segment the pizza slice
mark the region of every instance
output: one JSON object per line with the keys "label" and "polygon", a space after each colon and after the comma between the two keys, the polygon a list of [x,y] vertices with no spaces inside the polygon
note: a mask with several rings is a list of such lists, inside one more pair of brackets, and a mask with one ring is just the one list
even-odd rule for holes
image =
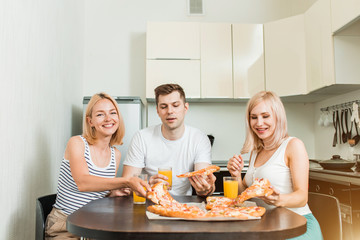
{"label": "pizza slice", "polygon": [[199,170],[182,174],[176,176],[180,178],[191,177],[197,175],[201,175],[206,176],[212,174],[212,173],[220,170],[220,167],[219,167],[215,165],[211,165],[207,167]]}
{"label": "pizza slice", "polygon": [[159,204],[165,206],[172,205],[176,203],[178,203],[170,194],[166,189],[165,183],[161,181],[152,186],[152,191],[147,193],[147,198],[156,204]]}
{"label": "pizza slice", "polygon": [[232,205],[234,205],[234,199],[226,198],[228,197],[222,197],[210,196],[206,198],[206,209],[209,210],[217,206],[221,206],[228,207]]}
{"label": "pizza slice", "polygon": [[262,179],[256,178],[252,185],[246,189],[235,199],[235,203],[236,205],[240,205],[245,201],[251,198],[263,196],[268,196],[272,194],[273,193],[273,189],[268,179],[260,178]]}

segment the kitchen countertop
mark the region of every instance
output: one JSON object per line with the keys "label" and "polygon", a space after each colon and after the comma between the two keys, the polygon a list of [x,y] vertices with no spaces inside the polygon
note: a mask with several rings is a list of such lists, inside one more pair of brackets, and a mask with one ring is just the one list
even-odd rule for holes
{"label": "kitchen countertop", "polygon": [[341,182],[345,183],[349,183],[357,185],[360,185],[360,172],[355,171],[355,167],[354,167],[349,171],[328,170],[323,168],[318,164],[317,165],[313,164],[310,165],[309,177],[313,179],[324,180],[329,181],[333,181],[337,183],[341,183]]}

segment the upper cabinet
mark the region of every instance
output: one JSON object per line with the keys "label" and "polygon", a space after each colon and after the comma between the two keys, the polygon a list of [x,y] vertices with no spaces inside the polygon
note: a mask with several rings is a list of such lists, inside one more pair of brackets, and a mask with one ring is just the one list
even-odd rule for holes
{"label": "upper cabinet", "polygon": [[232,24],[233,48],[233,72],[234,94],[234,98],[249,98],[257,92],[265,89],[264,49],[263,44],[263,24]]}
{"label": "upper cabinet", "polygon": [[200,27],[199,23],[187,22],[150,22],[147,24],[146,49],[146,59],[200,59]]}
{"label": "upper cabinet", "polygon": [[232,49],[231,28],[231,24],[219,23],[203,23],[201,26],[201,66],[201,98],[233,98],[232,62]]}
{"label": "upper cabinet", "polygon": [[360,14],[360,0],[331,0],[331,4],[332,26],[332,32],[336,32],[340,30],[346,26],[353,23],[354,21],[359,20]]}
{"label": "upper cabinet", "polygon": [[217,99],[249,98],[254,93],[264,89],[263,29],[261,24],[243,24],[217,23],[148,23],[147,39],[146,92],[146,98],[154,98],[154,88],[163,83],[179,83],[184,89],[188,98]]}
{"label": "upper cabinet", "polygon": [[334,64],[334,49],[331,24],[331,17],[330,0],[319,0],[312,5],[312,6],[305,14],[306,49],[306,60],[307,82],[307,91],[310,92],[335,83]]}
{"label": "upper cabinet", "polygon": [[295,16],[264,24],[265,59],[266,90],[274,91],[280,96],[286,96],[303,94],[307,94],[306,83],[306,69],[305,38],[304,15],[297,15]]}
{"label": "upper cabinet", "polygon": [[177,83],[183,87],[187,98],[200,98],[200,76],[201,72],[200,59],[200,24],[187,22],[152,22],[147,24],[146,73],[146,98],[155,98],[154,89],[161,84],[170,83]]}

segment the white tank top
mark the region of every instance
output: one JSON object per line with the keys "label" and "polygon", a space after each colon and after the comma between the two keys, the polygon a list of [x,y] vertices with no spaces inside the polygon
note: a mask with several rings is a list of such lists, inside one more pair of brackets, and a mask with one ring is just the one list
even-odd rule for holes
{"label": "white tank top", "polygon": [[[281,194],[287,194],[293,192],[293,188],[290,170],[285,163],[285,151],[287,146],[289,142],[293,137],[289,137],[283,142],[267,162],[263,165],[259,167],[254,167],[254,163],[257,155],[257,153],[253,152],[250,161],[249,167],[244,178],[247,186],[251,186],[255,179],[256,178],[265,178],[269,180],[271,184],[275,188],[280,191]],[[295,208],[287,208],[301,215],[305,215],[311,213],[311,211],[306,203],[305,207]]]}

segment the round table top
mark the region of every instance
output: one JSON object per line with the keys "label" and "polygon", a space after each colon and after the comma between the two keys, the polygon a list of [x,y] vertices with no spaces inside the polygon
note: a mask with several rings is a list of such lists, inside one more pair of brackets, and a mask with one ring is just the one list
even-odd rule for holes
{"label": "round table top", "polygon": [[[133,204],[131,195],[126,197],[106,198],[93,201],[71,214],[67,220],[67,227],[68,231],[76,235],[89,238],[108,239],[120,238],[123,239],[138,239],[143,237],[147,239],[173,239],[192,238],[208,240],[242,239],[284,239],[298,236],[306,232],[306,218],[291,211],[285,208],[278,208],[268,209],[261,219],[255,220],[227,221],[218,222],[177,220],[149,220],[146,215],[146,207],[152,203],[147,202],[146,204],[140,205]],[[175,196],[174,198],[180,202],[200,202],[205,200],[196,196]]]}

